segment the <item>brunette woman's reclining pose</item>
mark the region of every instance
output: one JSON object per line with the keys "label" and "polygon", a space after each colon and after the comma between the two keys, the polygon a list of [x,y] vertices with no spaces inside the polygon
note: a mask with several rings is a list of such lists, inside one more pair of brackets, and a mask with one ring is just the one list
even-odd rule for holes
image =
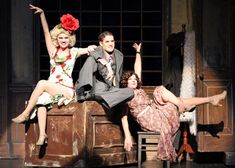
{"label": "brunette woman's reclining pose", "polygon": [[220,101],[226,98],[227,93],[228,92],[224,91],[220,94],[215,95],[208,97],[203,97],[181,98],[177,97],[163,86],[157,86],[153,93],[153,99],[150,99],[149,97],[141,87],[142,62],[141,61],[141,43],[136,45],[136,42],[133,46],[136,51],[136,57],[134,65],[134,72],[126,71],[123,75],[121,81],[121,87],[127,87],[133,89],[134,93],[134,98],[127,102],[126,111],[122,117],[122,124],[125,136],[124,144],[124,148],[128,151],[130,151],[132,147],[132,139],[131,134],[129,128],[127,117],[127,113],[130,112],[133,117],[139,124],[143,130],[147,131],[151,131],[160,132],[161,134],[158,147],[158,158],[161,160],[169,160],[175,163],[177,155],[175,150],[173,146],[173,142],[177,131],[179,128],[180,123],[179,118],[180,113],[187,111],[199,105],[208,103],[217,106],[221,106]]}

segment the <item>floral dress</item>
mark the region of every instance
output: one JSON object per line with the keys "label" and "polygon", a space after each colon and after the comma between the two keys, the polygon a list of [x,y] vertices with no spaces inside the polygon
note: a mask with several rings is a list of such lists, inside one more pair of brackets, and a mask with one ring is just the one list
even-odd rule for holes
{"label": "floral dress", "polygon": [[[72,89],[74,90],[74,85],[72,77],[72,74],[76,60],[78,51],[78,48],[74,47],[70,49],[69,54],[67,57],[59,57],[57,54],[59,49],[57,48],[53,51],[52,56],[50,59],[50,75],[48,79],[48,81],[55,83],[57,83]],[[47,109],[48,111],[51,107],[52,109],[52,104],[54,104],[58,103],[59,99],[64,97],[61,95],[52,96],[46,92],[42,92],[44,93],[38,98],[35,109],[32,114],[31,113],[30,119],[32,119],[36,116],[37,108],[38,106],[42,105],[48,108]],[[68,103],[71,100],[67,100]]]}
{"label": "floral dress", "polygon": [[160,132],[161,136],[159,140],[158,149],[158,158],[162,160],[167,160],[176,161],[177,155],[173,146],[173,142],[175,138],[175,136],[180,124],[179,121],[179,114],[175,105],[171,103],[167,102],[167,103],[163,101],[162,96],[162,92],[165,88],[163,86],[159,86],[155,88],[153,95],[153,99],[150,99],[143,89],[135,89],[134,92],[135,96],[132,100],[127,103],[130,109],[130,112],[135,119],[140,125],[143,130],[148,131]]}

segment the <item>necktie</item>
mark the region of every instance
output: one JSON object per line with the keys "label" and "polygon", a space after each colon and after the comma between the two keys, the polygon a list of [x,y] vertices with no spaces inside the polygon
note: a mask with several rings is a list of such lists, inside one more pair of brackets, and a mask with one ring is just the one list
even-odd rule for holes
{"label": "necktie", "polygon": [[111,66],[113,64],[113,60],[111,55],[108,62],[108,64]]}

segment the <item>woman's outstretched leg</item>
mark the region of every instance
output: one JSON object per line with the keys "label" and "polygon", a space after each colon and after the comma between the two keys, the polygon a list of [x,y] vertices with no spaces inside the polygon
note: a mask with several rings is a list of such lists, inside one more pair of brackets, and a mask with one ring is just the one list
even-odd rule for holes
{"label": "woman's outstretched leg", "polygon": [[224,99],[225,99],[226,95],[227,95],[227,91],[223,91],[222,93],[215,95],[207,97],[200,97],[186,98],[182,98],[182,100],[186,109],[186,111],[187,111],[194,107],[198,105],[200,105],[204,104],[209,103],[215,106],[221,106],[220,101]]}
{"label": "woman's outstretched leg", "polygon": [[28,104],[24,111],[17,117],[12,119],[13,122],[18,123],[22,123],[27,120],[30,114],[37,102],[40,95],[44,92],[46,92],[53,96],[57,94],[63,94],[66,98],[70,98],[74,95],[74,91],[71,89],[67,87],[44,80],[40,80],[37,84],[34,90],[31,95],[30,100],[29,98]]}
{"label": "woman's outstretched leg", "polygon": [[17,123],[21,123],[27,120],[28,119],[31,112],[36,104],[38,99],[40,95],[44,92],[47,81],[43,80],[40,80],[37,84],[31,95],[31,96],[25,109],[20,115],[15,118],[12,119],[13,122]]}
{"label": "woman's outstretched leg", "polygon": [[198,97],[186,98],[182,98],[176,97],[173,93],[168,90],[163,86],[160,86],[162,91],[162,99],[166,102],[170,102],[174,104],[178,107],[178,111],[181,112],[189,111],[191,109],[198,105],[200,105],[204,104],[209,103],[216,106],[217,106],[221,105],[219,104],[221,100],[225,99],[227,93],[228,92],[224,91],[220,94],[214,95],[215,96],[203,97]]}

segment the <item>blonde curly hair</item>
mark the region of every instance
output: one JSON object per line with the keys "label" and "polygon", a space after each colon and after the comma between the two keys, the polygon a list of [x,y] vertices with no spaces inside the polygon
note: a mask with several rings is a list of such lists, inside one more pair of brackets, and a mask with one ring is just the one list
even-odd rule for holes
{"label": "blonde curly hair", "polygon": [[52,41],[56,48],[57,47],[59,46],[57,38],[59,34],[63,33],[69,36],[69,42],[70,40],[69,47],[73,47],[75,45],[76,41],[76,36],[74,32],[70,32],[64,29],[61,25],[62,24],[60,24],[56,25],[50,32],[50,36],[51,34]]}

